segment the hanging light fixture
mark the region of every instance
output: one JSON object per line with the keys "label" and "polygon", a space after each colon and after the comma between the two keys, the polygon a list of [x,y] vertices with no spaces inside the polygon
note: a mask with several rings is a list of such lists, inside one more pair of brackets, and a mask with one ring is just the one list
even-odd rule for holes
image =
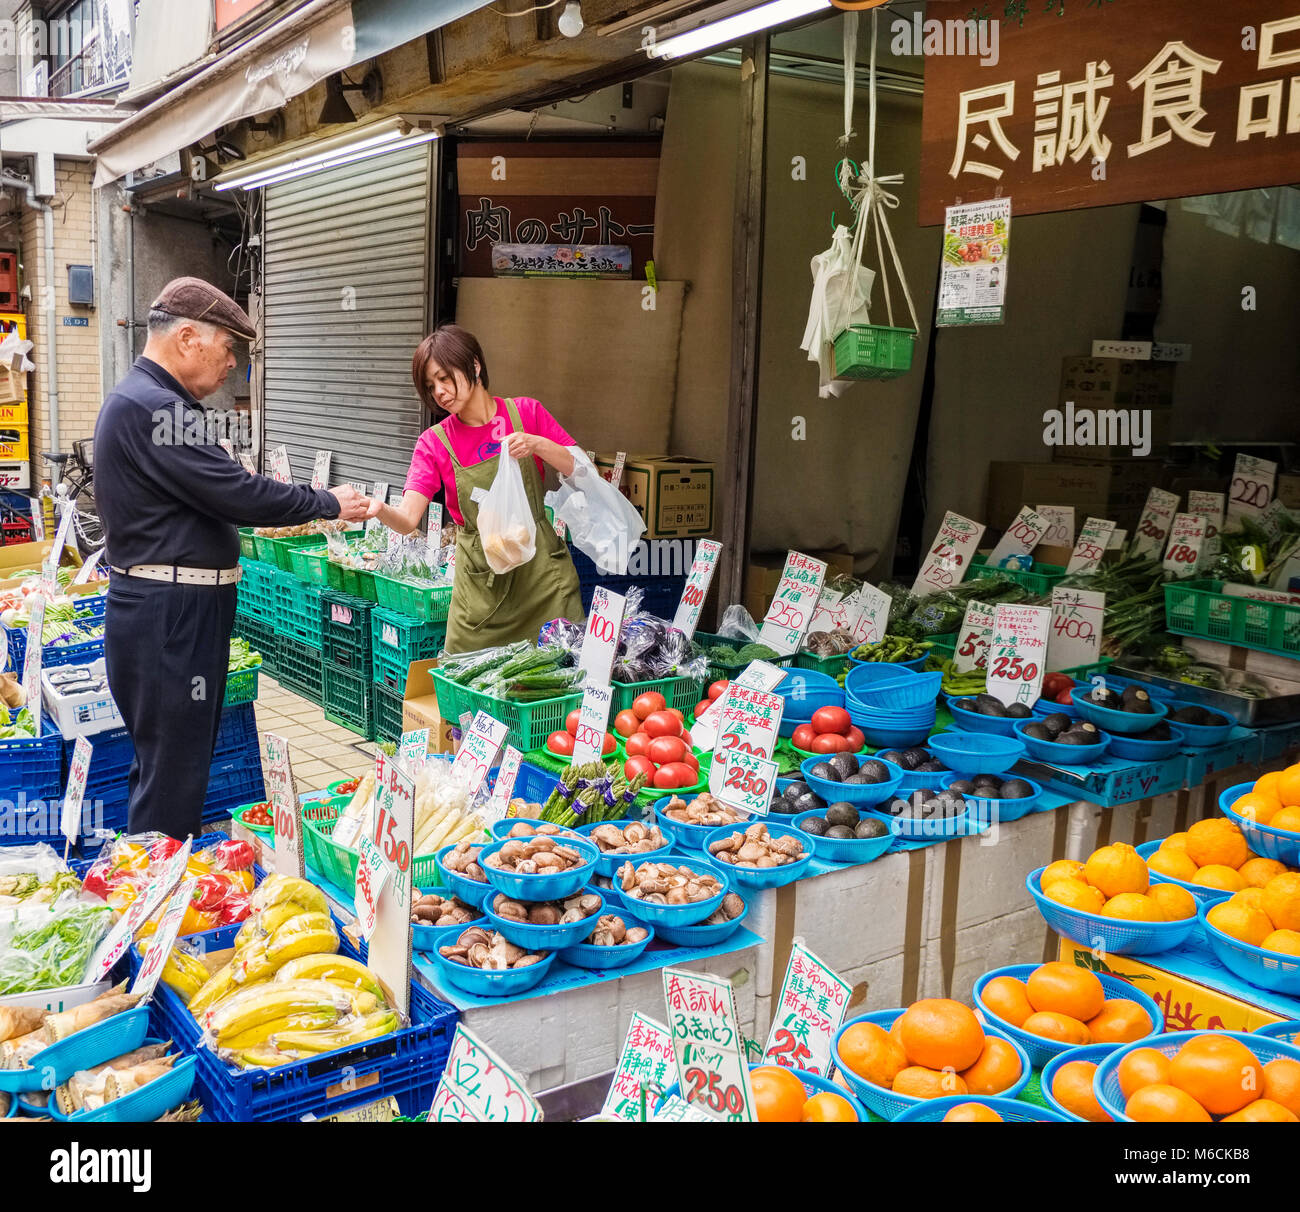
{"label": "hanging light fixture", "polygon": [[580,35],[584,28],[584,20],[581,7],[580,0],[568,0],[557,22],[558,31],[565,37],[574,38]]}
{"label": "hanging light fixture", "polygon": [[383,84],[382,73],[378,67],[372,67],[366,74],[360,84],[345,82],[342,71],[326,78],[326,98],[318,120],[318,126],[356,123],[356,117],[346,97],[348,91],[360,92],[370,107],[378,106],[383,101]]}

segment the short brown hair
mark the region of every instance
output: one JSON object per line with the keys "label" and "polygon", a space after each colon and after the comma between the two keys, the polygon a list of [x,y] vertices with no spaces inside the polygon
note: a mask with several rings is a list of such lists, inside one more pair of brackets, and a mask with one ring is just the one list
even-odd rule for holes
{"label": "short brown hair", "polygon": [[[429,362],[435,362],[445,370],[461,373],[470,384],[480,381],[486,390],[489,386],[488,366],[478,339],[470,332],[454,324],[446,324],[439,327],[421,342],[414,354],[412,362],[413,382],[417,393],[427,408],[434,411],[441,411],[428,389],[426,380]],[[476,375],[475,362],[480,367]]]}

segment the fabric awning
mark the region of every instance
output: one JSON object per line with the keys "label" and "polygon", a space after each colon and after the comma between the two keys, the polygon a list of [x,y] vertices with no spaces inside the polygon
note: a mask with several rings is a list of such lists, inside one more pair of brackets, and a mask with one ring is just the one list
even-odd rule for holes
{"label": "fabric awning", "polygon": [[482,0],[313,0],[146,106],[88,147],[99,158],[95,183],[98,187],[208,136],[222,126],[280,107],[330,75],[385,53],[479,8]]}

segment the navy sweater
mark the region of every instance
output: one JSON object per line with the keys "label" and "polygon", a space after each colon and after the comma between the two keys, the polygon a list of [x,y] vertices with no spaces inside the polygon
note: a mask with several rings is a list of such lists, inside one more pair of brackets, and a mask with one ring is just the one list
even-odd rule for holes
{"label": "navy sweater", "polygon": [[107,535],[107,562],[123,569],[138,564],[168,564],[213,569],[234,567],[240,557],[236,526],[290,525],[338,515],[338,500],[332,493],[300,485],[287,485],[246,471],[205,432],[203,407],[162,366],[141,356],[102,405],[95,429],[94,498]]}

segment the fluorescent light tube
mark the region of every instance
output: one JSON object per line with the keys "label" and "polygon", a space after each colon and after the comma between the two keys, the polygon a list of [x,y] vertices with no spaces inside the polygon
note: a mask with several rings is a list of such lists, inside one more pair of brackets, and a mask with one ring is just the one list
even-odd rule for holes
{"label": "fluorescent light tube", "polygon": [[387,154],[415,145],[429,142],[439,137],[441,131],[415,132],[412,136],[395,141],[385,140],[381,145],[365,147],[359,146],[349,151],[331,153],[328,159],[312,163],[298,162],[265,172],[254,179],[230,183],[246,190],[259,188],[338,167],[346,164]]}
{"label": "fluorescent light tube", "polygon": [[770,2],[655,43],[648,53],[654,58],[676,58],[693,55],[712,47],[732,45],[753,33],[831,8],[830,0],[770,0]]}

